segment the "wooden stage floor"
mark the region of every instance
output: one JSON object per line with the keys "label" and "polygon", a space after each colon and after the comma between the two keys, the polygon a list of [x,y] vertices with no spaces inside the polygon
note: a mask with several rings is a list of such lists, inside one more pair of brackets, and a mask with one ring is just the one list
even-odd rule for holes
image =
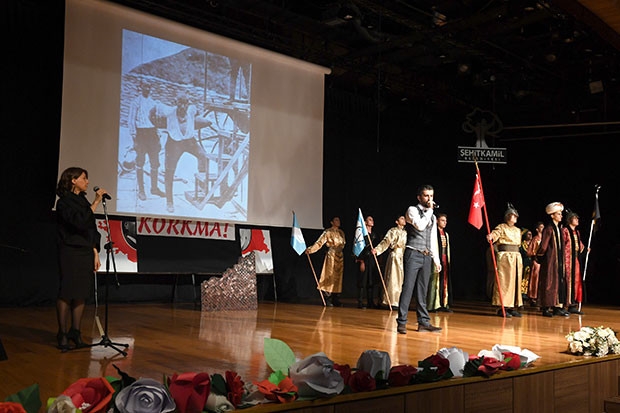
{"label": "wooden stage floor", "polygon": [[[113,364],[134,377],[149,377],[160,381],[164,375],[186,372],[222,373],[229,369],[238,372],[244,381],[262,381],[271,373],[263,357],[263,338],[268,337],[284,340],[300,359],[322,350],[335,362],[354,366],[363,350],[375,349],[389,352],[393,365],[416,363],[442,348],[456,346],[471,354],[500,343],[528,349],[542,357],[531,367],[549,369],[583,360],[583,357],[567,354],[565,335],[584,326],[607,326],[620,331],[619,308],[584,306],[584,316],[544,318],[536,310],[525,308],[522,318],[503,319],[495,315],[494,310],[485,303],[461,303],[454,306],[455,313],[431,313],[433,324],[444,328],[440,333],[416,332],[416,323],[410,323],[408,335],[396,334],[395,312],[372,309],[359,310],[349,301],[344,308],[325,308],[313,305],[261,302],[255,311],[202,312],[191,304],[109,304],[108,334],[111,341],[129,344],[127,357],[123,357],[112,348],[100,346],[61,353],[55,347],[56,321],[54,307],[0,308],[0,338],[9,359],[0,362],[0,399],[34,383],[39,383],[43,403],[50,397],[54,397],[79,378],[106,375],[117,376]],[[101,338],[95,322],[95,306],[87,306],[82,331],[86,342],[99,343]],[[100,306],[96,312],[105,325],[105,307]]]}

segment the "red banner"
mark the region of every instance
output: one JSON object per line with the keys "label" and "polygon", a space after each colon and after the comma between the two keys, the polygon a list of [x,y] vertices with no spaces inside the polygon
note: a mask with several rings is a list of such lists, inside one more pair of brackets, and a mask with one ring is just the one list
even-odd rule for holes
{"label": "red banner", "polygon": [[137,217],[137,231],[138,235],[175,237],[228,240],[235,241],[235,229],[234,224],[215,222],[191,220],[179,219],[160,217],[155,218],[151,217]]}

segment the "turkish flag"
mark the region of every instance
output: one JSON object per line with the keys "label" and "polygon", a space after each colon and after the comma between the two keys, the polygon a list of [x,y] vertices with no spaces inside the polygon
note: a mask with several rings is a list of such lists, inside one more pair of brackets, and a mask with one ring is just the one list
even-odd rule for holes
{"label": "turkish flag", "polygon": [[476,174],[476,178],[474,188],[470,209],[468,220],[469,223],[478,229],[482,227],[483,223],[482,218],[482,211],[481,209],[485,204],[484,196],[481,183],[480,178],[478,174]]}

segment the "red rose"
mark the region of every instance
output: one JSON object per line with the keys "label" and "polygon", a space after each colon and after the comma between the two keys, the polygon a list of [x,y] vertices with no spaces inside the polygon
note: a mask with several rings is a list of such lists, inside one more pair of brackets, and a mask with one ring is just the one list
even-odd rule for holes
{"label": "red rose", "polygon": [[226,371],[225,374],[226,378],[227,390],[228,390],[227,399],[236,407],[241,403],[244,390],[244,383],[241,378],[236,372]]}
{"label": "red rose", "polygon": [[388,384],[393,387],[400,386],[408,385],[417,372],[417,368],[413,366],[409,365],[399,365],[391,368],[388,377]]}
{"label": "red rose", "polygon": [[430,364],[433,366],[437,368],[436,374],[441,377],[442,376],[448,371],[450,367],[450,363],[449,360],[437,354],[433,355],[426,359],[430,362]]}
{"label": "red rose", "polygon": [[504,357],[504,365],[502,369],[507,370],[516,370],[520,368],[521,367],[521,363],[520,356],[517,354],[510,352],[505,352],[503,353],[502,353]]}
{"label": "red rose", "polygon": [[360,392],[371,391],[376,389],[376,380],[371,376],[369,372],[358,370],[350,376],[349,383],[350,388],[354,392]]}
{"label": "red rose", "polygon": [[351,376],[351,368],[348,364],[342,365],[341,365],[334,363],[333,368],[335,369],[334,370],[338,371],[343,379],[344,384],[347,385]]}
{"label": "red rose", "polygon": [[282,403],[293,401],[297,398],[298,387],[294,384],[290,377],[286,377],[278,384],[280,391],[276,393],[278,400]]}
{"label": "red rose", "polygon": [[293,383],[289,377],[285,377],[278,385],[273,384],[267,379],[260,382],[254,382],[260,392],[264,395],[266,399],[283,403],[291,402],[295,400],[297,397],[298,388]]}
{"label": "red rose", "polygon": [[490,357],[483,357],[481,363],[481,364],[478,368],[478,370],[488,377],[497,372],[504,364],[504,363],[494,358]]}
{"label": "red rose", "polygon": [[108,381],[102,377],[96,378],[81,378],[67,388],[62,394],[70,397],[75,407],[82,410],[85,413],[96,413],[105,412],[114,392],[114,390]]}
{"label": "red rose", "polygon": [[25,409],[24,408],[20,403],[14,402],[0,402],[0,413],[26,413]]}
{"label": "red rose", "polygon": [[203,411],[210,392],[210,376],[206,373],[183,373],[179,375],[175,374],[167,380],[170,393],[176,404],[179,413],[199,413]]}

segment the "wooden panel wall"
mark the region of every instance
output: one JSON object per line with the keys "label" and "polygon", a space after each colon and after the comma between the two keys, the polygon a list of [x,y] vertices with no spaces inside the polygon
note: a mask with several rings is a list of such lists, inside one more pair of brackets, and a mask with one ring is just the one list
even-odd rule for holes
{"label": "wooden panel wall", "polygon": [[581,413],[588,412],[597,413],[604,412],[604,400],[619,395],[620,359],[609,360],[528,374],[517,374],[502,378],[501,374],[491,379],[481,380],[463,380],[463,384],[445,386],[422,390],[414,390],[406,393],[407,388],[400,388],[361,394],[350,394],[343,398],[335,397],[330,401],[334,404],[327,405],[325,399],[312,402],[301,402],[285,406],[272,405],[254,408],[247,411],[286,411],[327,413],[364,412],[440,412],[463,413],[473,412],[520,413],[543,412]]}

